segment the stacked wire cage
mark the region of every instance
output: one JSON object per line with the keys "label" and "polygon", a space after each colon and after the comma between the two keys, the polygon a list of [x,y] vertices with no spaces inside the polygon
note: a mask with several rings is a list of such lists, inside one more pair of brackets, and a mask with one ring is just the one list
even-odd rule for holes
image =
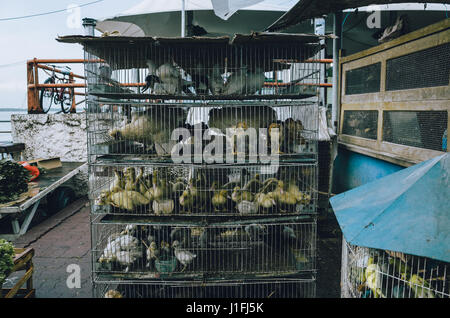
{"label": "stacked wire cage", "polygon": [[342,266],[341,277],[341,296],[345,298],[450,298],[450,270],[449,263],[435,259],[386,250],[375,249],[352,245],[343,240]]}
{"label": "stacked wire cage", "polygon": [[87,82],[87,101],[88,153],[90,184],[93,283],[95,297],[315,297],[316,252],[318,101],[319,65],[315,57],[322,48],[319,36],[255,33],[215,38],[199,37],[191,38],[63,37],[59,41],[84,44],[85,52],[85,71]]}

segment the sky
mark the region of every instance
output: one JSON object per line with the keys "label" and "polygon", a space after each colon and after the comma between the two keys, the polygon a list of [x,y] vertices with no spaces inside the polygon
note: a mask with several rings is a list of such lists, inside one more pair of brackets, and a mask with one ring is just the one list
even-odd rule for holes
{"label": "sky", "polygon": [[[77,44],[66,44],[57,42],[55,38],[64,35],[84,34],[83,28],[78,26],[82,23],[76,19],[76,15],[66,11],[69,5],[81,5],[93,2],[96,0],[42,0],[38,1],[22,0],[0,0],[0,38],[2,42],[0,53],[0,108],[27,108],[26,89],[26,61],[35,58],[48,59],[83,58],[83,51],[81,46]],[[103,1],[89,5],[80,8],[80,19],[87,17],[100,19],[113,16],[128,9],[142,0],[135,0],[122,1],[117,0],[103,0]],[[4,20],[4,19],[38,14],[58,10],[65,10],[63,12],[40,16],[13,20]],[[71,64],[72,70],[77,74],[83,75],[83,69],[82,65]],[[40,72],[40,81],[45,80],[46,74]]]}

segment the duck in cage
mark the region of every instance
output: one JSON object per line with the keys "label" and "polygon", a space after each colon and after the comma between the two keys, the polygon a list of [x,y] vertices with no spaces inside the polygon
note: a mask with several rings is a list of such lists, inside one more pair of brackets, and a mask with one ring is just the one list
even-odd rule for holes
{"label": "duck in cage", "polygon": [[342,296],[347,297],[403,298],[449,298],[450,268],[450,255],[448,251],[450,244],[450,220],[448,210],[448,199],[450,192],[448,185],[448,178],[450,171],[450,158],[447,153],[333,197],[330,202],[344,235],[342,261]]}
{"label": "duck in cage", "polygon": [[91,177],[91,185],[94,190],[94,205],[98,207],[109,207],[108,214],[171,216],[180,215],[187,216],[191,215],[234,216],[282,214],[309,214],[314,213],[317,193],[313,190],[317,177],[317,167],[311,164],[302,166],[288,165],[281,165],[269,174],[260,167],[251,166],[239,168],[230,168],[226,166],[203,169],[190,167],[173,167],[169,166],[152,168],[142,166],[138,167],[106,166],[107,173]]}
{"label": "duck in cage", "polygon": [[156,278],[166,275],[177,277],[201,278],[204,273],[222,276],[247,273],[257,275],[272,272],[279,275],[294,274],[300,272],[307,272],[313,269],[315,250],[313,239],[315,228],[314,223],[291,223],[250,223],[246,225],[209,226],[172,224],[154,225],[144,225],[130,224],[126,225],[112,224],[96,224],[94,228],[94,234],[97,244],[93,251],[93,256],[97,265],[96,273],[100,275],[142,275],[147,278]]}

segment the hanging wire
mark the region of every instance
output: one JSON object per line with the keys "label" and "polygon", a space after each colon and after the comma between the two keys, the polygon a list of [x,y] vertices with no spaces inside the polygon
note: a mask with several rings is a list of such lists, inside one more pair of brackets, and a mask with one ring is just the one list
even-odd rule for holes
{"label": "hanging wire", "polygon": [[[10,21],[22,19],[35,17],[53,14],[58,13],[65,12],[68,10],[66,9],[59,9],[61,10],[56,10],[47,12],[29,15],[23,16],[14,17],[6,18],[0,18],[0,22],[3,21]],[[83,7],[95,4],[101,2],[106,1],[104,0],[99,0],[91,2],[85,4],[79,5],[79,7]]]}

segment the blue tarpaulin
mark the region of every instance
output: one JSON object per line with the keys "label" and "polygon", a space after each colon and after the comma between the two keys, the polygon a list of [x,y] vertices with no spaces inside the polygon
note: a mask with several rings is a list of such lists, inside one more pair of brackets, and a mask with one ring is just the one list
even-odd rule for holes
{"label": "blue tarpaulin", "polygon": [[400,252],[450,262],[450,184],[450,155],[448,153],[402,170],[354,189],[333,197],[330,201],[346,241],[353,245]]}

